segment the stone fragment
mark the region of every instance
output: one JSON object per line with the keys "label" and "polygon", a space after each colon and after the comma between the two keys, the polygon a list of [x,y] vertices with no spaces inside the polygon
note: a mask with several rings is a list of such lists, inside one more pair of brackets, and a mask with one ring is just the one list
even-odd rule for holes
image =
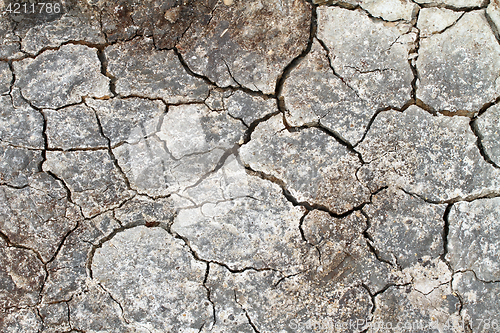
{"label": "stone fragment", "polygon": [[43,112],[46,119],[46,131],[48,146],[50,148],[56,148],[65,150],[72,149],[99,148],[106,148],[108,142],[101,134],[95,113],[92,109],[83,104],[71,106],[56,110],[45,109]]}
{"label": "stone fragment", "polygon": [[201,79],[190,75],[183,67],[173,50],[156,51],[151,38],[139,38],[128,42],[115,44],[107,47],[104,51],[108,64],[107,70],[109,75],[116,78],[115,87],[117,94],[121,96],[136,96],[154,99],[162,99],[165,103],[174,104],[198,101],[202,103],[208,96],[210,86]]}
{"label": "stone fragment", "polygon": [[465,318],[464,322],[469,324],[473,332],[478,332],[491,333],[498,332],[498,326],[500,322],[500,305],[498,302],[498,296],[500,293],[500,282],[490,283],[485,283],[476,279],[473,272],[469,272],[458,273],[454,276],[452,284],[455,291],[462,296],[463,304],[463,308],[462,313]]}
{"label": "stone fragment", "polygon": [[0,95],[6,94],[9,93],[12,81],[13,78],[12,73],[7,62],[1,61],[0,62]]}
{"label": "stone fragment", "polygon": [[447,264],[440,258],[431,259],[429,256],[419,259],[418,262],[410,266],[403,269],[403,274],[410,275],[412,287],[416,291],[426,295],[430,294],[434,290],[445,284],[449,283],[452,279],[452,273]]}
{"label": "stone fragment", "polygon": [[121,305],[115,301],[110,294],[103,289],[100,285],[94,283],[84,292],[74,296],[68,303],[71,323],[72,328],[81,331],[88,333],[119,333],[123,332],[130,333],[135,331],[129,328],[121,313]]}
{"label": "stone fragment", "polygon": [[320,264],[315,269],[315,273],[310,277],[317,283],[323,284],[333,281],[344,284],[363,284],[374,292],[381,291],[389,282],[393,283],[400,280],[401,276],[395,274],[389,265],[380,261],[370,251],[363,233],[366,228],[366,220],[362,213],[355,212],[343,218],[333,218],[326,212],[314,210],[303,219],[302,228],[305,239],[318,250],[320,257]]}
{"label": "stone fragment", "polygon": [[23,54],[20,50],[20,38],[14,32],[14,27],[17,23],[8,17],[8,13],[4,11],[3,4],[2,6],[2,11],[0,14],[0,59],[4,60],[17,59],[23,56]]}
{"label": "stone fragment", "polygon": [[15,189],[4,186],[0,187],[0,231],[4,234],[14,243],[35,250],[41,257],[44,262],[49,261],[54,255],[66,235],[76,226],[80,216],[78,208],[67,201],[67,193],[61,182],[45,173],[38,173],[29,180],[28,186],[21,189]]}
{"label": "stone fragment", "polygon": [[52,172],[65,182],[71,192],[71,196],[74,203],[81,207],[83,215],[88,218],[118,206],[133,195],[132,191],[128,190],[126,180],[116,167],[108,151],[104,150],[99,150],[95,151],[70,151],[66,152],[56,151],[46,151],[46,160],[43,165],[44,171]]}
{"label": "stone fragment", "polygon": [[135,144],[123,144],[113,150],[121,167],[130,181],[131,186],[139,192],[154,196],[167,195],[183,189],[194,184],[206,174],[215,169],[223,155],[240,141],[246,129],[241,122],[231,117],[225,112],[210,111],[205,104],[191,104],[170,107],[164,118],[159,132],[151,138],[142,139]]}
{"label": "stone fragment", "polygon": [[74,295],[82,293],[86,289],[88,276],[87,269],[88,260],[93,254],[93,250],[115,231],[121,227],[118,221],[113,218],[112,213],[104,213],[92,219],[83,221],[79,225],[65,240],[61,247],[56,258],[47,265],[48,276],[42,293],[43,300],[46,304],[63,302],[71,300]]}
{"label": "stone fragment", "polygon": [[249,94],[242,91],[235,91],[233,94],[224,100],[224,105],[231,116],[242,120],[245,125],[250,126],[255,121],[273,113],[278,112],[277,104],[275,99],[258,97]]}
{"label": "stone fragment", "polygon": [[392,286],[382,293],[375,297],[376,308],[372,318],[368,332],[378,332],[386,330],[389,326],[392,332],[400,333],[407,332],[431,332],[454,333],[465,332],[459,312],[460,304],[458,297],[454,296],[449,285],[445,284],[435,289],[428,294],[424,294],[416,290],[409,286]]}
{"label": "stone fragment", "polygon": [[389,111],[379,114],[373,123],[365,139],[356,149],[361,153],[365,162],[357,174],[360,181],[374,191],[385,186],[395,186],[420,196],[425,200],[433,202],[441,202],[455,199],[468,198],[497,191],[500,187],[500,171],[484,161],[476,145],[476,139],[469,126],[469,118],[460,116],[450,117],[439,115],[435,116],[415,106],[411,106],[404,112]]}
{"label": "stone fragment", "polygon": [[498,0],[491,0],[486,10],[487,17],[489,21],[491,27],[497,38],[497,39],[500,38],[500,1]]}
{"label": "stone fragment", "polygon": [[99,21],[99,17],[90,12],[86,12],[78,9],[84,9],[80,7],[65,13],[58,19],[41,23],[29,28],[24,35],[22,33],[21,46],[22,51],[35,55],[44,49],[58,47],[64,43],[73,41],[78,42],[83,42],[91,44],[104,44],[106,41],[104,35],[101,31]]}
{"label": "stone fragment", "polygon": [[449,216],[448,253],[446,257],[455,271],[472,270],[476,275],[478,279],[485,281],[500,281],[500,226],[498,222],[500,219],[500,198],[492,198],[490,199],[481,199],[470,202],[461,202],[454,205],[451,210]]}
{"label": "stone fragment", "polygon": [[38,306],[38,312],[40,316],[43,321],[44,327],[48,332],[59,332],[70,331],[71,327],[69,321],[69,309],[67,303],[57,303],[53,304],[42,304]]}
{"label": "stone fragment", "polygon": [[28,178],[30,177],[39,171],[39,167],[43,160],[42,153],[41,151],[22,148],[14,148],[8,145],[0,144],[0,183],[15,187],[22,187],[28,185]]}
{"label": "stone fragment", "polygon": [[436,110],[443,110],[454,112],[462,110],[476,113],[484,105],[495,100],[500,94],[500,83],[498,69],[500,65],[500,47],[488,23],[483,10],[466,13],[451,27],[442,33],[433,35],[420,41],[419,55],[416,63],[419,74],[419,80],[417,80],[417,98]]}
{"label": "stone fragment", "polygon": [[486,110],[483,114],[479,116],[475,122],[474,126],[476,126],[481,138],[481,143],[489,159],[495,163],[496,165],[500,167],[500,105],[497,104],[493,106]]}
{"label": "stone fragment", "polygon": [[415,0],[416,3],[425,5],[426,4],[436,6],[445,6],[457,9],[463,9],[479,7],[483,7],[486,5],[487,1],[483,0]]}
{"label": "stone fragment", "polygon": [[197,21],[207,22],[213,9],[217,2],[213,0],[186,0],[181,2],[157,0],[143,1],[128,0],[119,2],[97,1],[91,0],[97,4],[98,11],[102,16],[102,31],[106,34],[107,40],[111,43],[121,40],[129,40],[135,36],[152,36],[157,47],[163,49],[172,49],[188,28]]}
{"label": "stone fragment", "polygon": [[135,98],[130,98],[124,99],[115,98],[108,100],[87,99],[86,104],[90,106],[97,114],[101,124],[104,135],[109,139],[112,147],[125,142],[131,144],[137,143],[140,139],[149,137],[158,131],[163,119],[163,115],[166,111],[165,105],[160,101],[153,101],[145,99]]}
{"label": "stone fragment", "polygon": [[420,38],[429,37],[434,34],[442,33],[446,29],[455,24],[458,20],[464,13],[450,10],[445,8],[433,7],[429,8],[423,8],[420,10],[417,23],[417,27],[420,31]]}
{"label": "stone fragment", "polygon": [[14,106],[12,96],[7,95],[3,96],[0,96],[0,142],[16,147],[32,149],[44,149],[44,142],[42,134],[43,130],[43,117],[39,112],[25,103]]}
{"label": "stone fragment", "polygon": [[273,94],[278,80],[286,66],[306,49],[309,36],[311,13],[311,6],[304,0],[285,0],[280,3],[257,0],[250,3],[242,1],[236,1],[232,6],[216,6],[210,19],[206,21],[200,21],[190,26],[176,47],[182,55],[188,66],[193,72],[204,75],[220,87],[235,86],[241,86],[256,91],[261,91],[266,94]]}
{"label": "stone fragment", "polygon": [[[33,251],[15,247],[8,246],[2,238],[0,241],[0,275],[1,279],[0,290],[0,318],[4,319],[2,312],[9,308],[19,308],[23,307],[34,306],[39,299],[39,292],[44,282],[45,276],[44,268],[42,263],[37,257]],[[0,330],[2,327],[2,320],[0,320]]]}
{"label": "stone fragment", "polygon": [[359,1],[361,7],[375,17],[379,17],[386,21],[399,21],[397,20],[411,21],[415,17],[418,12],[419,8],[416,4],[411,1],[407,0],[363,0]]}
{"label": "stone fragment", "polygon": [[147,197],[137,196],[119,208],[115,209],[114,216],[120,223],[124,227],[129,228],[133,226],[144,225],[148,227],[152,227],[159,226],[168,229],[172,223],[176,212],[172,201],[164,198],[153,200]]}
{"label": "stone fragment", "polygon": [[413,74],[408,60],[409,54],[415,46],[416,35],[409,24],[387,24],[381,21],[372,20],[369,16],[359,11],[354,11],[336,7],[318,7],[318,29],[317,36],[327,47],[332,66],[337,74],[347,84],[354,89],[359,98],[370,101],[380,108],[392,107],[397,108],[403,107],[411,98]]}
{"label": "stone fragment", "polygon": [[195,331],[212,322],[213,315],[212,306],[208,299],[208,292],[203,283],[207,267],[205,263],[195,260],[185,244],[160,228],[148,228],[141,225],[118,233],[101,247],[97,249],[92,261],[92,268],[94,279],[99,282],[122,307],[124,320],[133,325],[140,326],[150,331],[160,332]]}
{"label": "stone fragment", "polygon": [[255,170],[278,178],[296,199],[300,202],[306,201],[310,204],[326,207],[334,213],[341,214],[354,208],[369,200],[370,192],[356,178],[356,171],[361,165],[359,158],[333,138],[317,128],[307,128],[296,131],[288,131],[282,121],[282,117],[278,115],[271,118],[267,121],[258,125],[252,135],[252,139],[240,148],[240,155],[244,164]]}
{"label": "stone fragment", "polygon": [[366,205],[363,210],[368,216],[370,226],[367,231],[374,247],[382,259],[394,263],[403,268],[410,266],[425,257],[435,258],[443,253],[442,233],[444,226],[443,218],[446,205],[436,205],[427,203],[421,199],[407,194],[401,190],[391,187],[373,196],[370,204]]}
{"label": "stone fragment", "polygon": [[111,94],[109,87],[109,79],[101,74],[101,64],[97,55],[97,50],[83,45],[75,45],[70,44],[61,46],[58,50],[47,50],[34,59],[28,58],[14,63],[14,70],[16,77],[15,85],[21,89],[22,95],[32,103],[35,107],[56,109],[67,105],[81,102],[83,97],[108,98]]}
{"label": "stone fragment", "polygon": [[[212,298],[217,301],[215,306],[217,323],[221,325],[226,316],[232,316],[234,324],[226,322],[227,327],[241,327],[245,332],[246,326],[241,315],[242,311],[256,332],[275,332],[278,328],[283,332],[332,332],[336,331],[351,332],[359,332],[363,331],[373,305],[368,291],[360,285],[343,284],[334,282],[320,284],[309,278],[307,274],[284,276],[277,272],[248,270],[241,273],[231,273],[224,267],[211,264],[207,284]],[[354,324],[349,326],[350,319]]]}
{"label": "stone fragment", "polygon": [[310,51],[297,67],[293,69],[284,83],[282,95],[285,102],[287,122],[292,126],[300,126],[312,124],[320,124],[337,133],[343,138],[354,145],[362,138],[371,119],[377,110],[377,106],[367,100],[360,98],[355,90],[331,69],[328,54],[319,43],[315,40]]}
{"label": "stone fragment", "polygon": [[24,309],[19,309],[13,308],[6,311],[0,310],[0,318],[3,318],[0,321],[0,331],[7,333],[39,333],[43,327],[40,319],[37,315],[36,310],[30,308]]}
{"label": "stone fragment", "polygon": [[[216,173],[207,178],[197,186],[180,193],[179,196],[191,200],[191,208],[181,209],[177,215],[171,228],[173,232],[189,240],[190,245],[200,258],[213,262],[220,262],[234,270],[242,270],[249,267],[257,269],[272,269],[294,273],[306,269],[316,262],[316,254],[301,238],[299,228],[300,220],[304,213],[302,207],[295,207],[285,199],[279,186],[254,176],[249,176],[235,158],[229,157],[224,166]],[[210,192],[205,190],[209,188],[216,188]]]}

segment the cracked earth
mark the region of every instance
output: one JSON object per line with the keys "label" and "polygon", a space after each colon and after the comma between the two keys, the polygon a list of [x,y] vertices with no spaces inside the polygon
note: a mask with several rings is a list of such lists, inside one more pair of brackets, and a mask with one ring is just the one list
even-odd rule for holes
{"label": "cracked earth", "polygon": [[61,1],[59,12],[37,9],[35,13],[13,12],[16,1],[1,0],[0,29],[0,332],[185,332],[496,332],[500,331],[500,0],[305,0]]}

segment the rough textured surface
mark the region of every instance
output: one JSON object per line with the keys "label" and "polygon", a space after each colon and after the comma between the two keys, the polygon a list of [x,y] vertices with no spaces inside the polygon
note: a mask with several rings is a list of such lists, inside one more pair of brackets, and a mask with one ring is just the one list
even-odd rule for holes
{"label": "rough textured surface", "polygon": [[[473,11],[465,14],[452,26],[440,34],[433,35],[420,41],[419,56],[416,63],[419,76],[417,83],[417,97],[436,110],[443,110],[454,112],[462,110],[470,112],[476,112],[487,103],[495,100],[500,94],[500,83],[498,69],[500,65],[500,47],[490,27],[483,11]],[[422,29],[430,25],[420,20]]]}
{"label": "rough textured surface", "polygon": [[[126,180],[116,167],[108,151],[102,150],[97,151],[75,151],[68,152],[50,151],[46,153],[47,159],[43,166],[44,170],[54,173],[66,183],[71,193],[71,198],[80,206],[85,217],[92,217],[106,210],[111,209],[116,207],[125,200],[131,197],[132,193],[127,187]],[[92,166],[87,170],[86,165]]]}
{"label": "rough textured surface", "polygon": [[[42,149],[44,145],[42,134],[43,130],[43,117],[39,112],[17,98],[15,94],[19,91],[14,91],[14,97],[8,96],[0,96],[0,143],[15,147],[33,149]],[[15,101],[22,104],[16,105]]]}
{"label": "rough textured surface", "polygon": [[500,36],[499,34],[500,32],[500,1],[496,0],[491,0],[488,6],[486,11],[487,17],[490,21],[490,25],[491,25],[493,31],[497,37],[497,40]]}
{"label": "rough textured surface", "polygon": [[101,134],[97,120],[93,110],[82,104],[68,107],[57,110],[45,109],[43,113],[46,119],[46,131],[48,146],[49,148],[68,149],[102,148],[107,146],[107,141]]}
{"label": "rough textured surface", "polygon": [[130,42],[111,45],[104,50],[108,63],[108,74],[116,79],[115,85],[116,93],[121,96],[141,96],[162,99],[167,103],[184,103],[194,101],[202,101],[208,97],[209,86],[201,79],[190,76],[182,66],[174,51],[155,51],[152,38],[136,39]]}
{"label": "rough textured surface", "polygon": [[[188,65],[196,73],[204,75],[221,87],[230,86],[242,86],[249,89],[269,94],[274,93],[277,80],[286,66],[306,48],[309,32],[311,12],[309,4],[302,0],[284,0],[278,3],[256,0],[249,3],[242,1],[237,1],[230,6],[220,4],[215,7],[208,22],[200,22],[189,27],[177,47]],[[257,67],[253,64],[258,62],[262,63]]]}
{"label": "rough textured surface", "polygon": [[298,201],[323,206],[338,214],[343,213],[367,201],[371,192],[356,179],[356,171],[361,165],[357,156],[330,136],[316,128],[308,128],[293,132],[287,131],[280,116],[276,116],[257,127],[252,136],[252,140],[241,148],[240,153],[243,162],[254,170],[259,171],[283,181],[284,185]]}
{"label": "rough textured surface", "polygon": [[100,25],[96,14],[87,13],[83,13],[76,11],[69,11],[62,16],[57,20],[45,22],[39,25],[31,27],[22,35],[21,50],[32,55],[37,54],[44,49],[61,46],[61,44],[72,41],[80,41],[91,44],[102,44],[106,43],[104,34],[100,30]]}
{"label": "rough textured surface", "polygon": [[448,251],[447,258],[455,271],[471,270],[476,274],[477,278],[483,281],[496,281],[500,280],[500,259],[499,240],[500,198],[495,198],[491,199],[481,199],[470,203],[464,202],[454,205],[449,216],[449,222]]}
{"label": "rough textured surface", "polygon": [[141,193],[155,196],[171,194],[193,185],[205,175],[215,169],[224,154],[240,141],[245,129],[241,122],[231,117],[225,112],[210,111],[205,104],[191,104],[190,105],[172,106],[164,117],[160,128],[154,136],[143,138],[136,142],[124,144],[113,150],[121,167],[129,180],[132,187]]}
{"label": "rough textured surface", "polygon": [[[194,203],[196,207],[180,210],[172,226],[172,231],[189,240],[193,250],[204,260],[223,263],[233,270],[240,270],[250,267],[257,269],[271,269],[291,273],[303,270],[314,261],[314,254],[301,238],[299,224],[304,211],[288,202],[282,195],[280,187],[256,177],[247,175],[244,169],[234,158],[230,158],[227,165],[198,185],[180,194]],[[215,185],[219,185],[221,193],[213,192],[208,196],[207,189]]]}
{"label": "rough textured surface", "polygon": [[319,42],[315,40],[311,50],[303,61],[291,72],[290,76],[285,82],[283,88],[283,96],[287,112],[286,119],[291,126],[301,126],[309,124],[320,124],[337,133],[343,138],[352,144],[359,142],[365,132],[369,122],[377,110],[377,106],[370,101],[359,97],[357,91],[335,72],[331,65],[328,53],[322,47]]}
{"label": "rough textured surface", "polygon": [[436,6],[448,6],[452,8],[459,9],[473,8],[483,6],[487,3],[487,1],[481,0],[417,0],[414,2],[421,4],[426,4]]}
{"label": "rough textured surface", "polygon": [[462,297],[464,303],[463,308],[464,316],[467,321],[474,332],[479,332],[492,333],[498,331],[498,322],[500,321],[499,310],[499,305],[496,300],[497,296],[500,291],[500,283],[485,283],[477,280],[472,272],[466,272],[462,273],[457,273],[454,278],[452,286]]}
{"label": "rough textured surface", "polygon": [[500,7],[498,1],[466,0],[188,0],[52,1],[48,3],[0,0],[0,333],[194,333],[427,332],[473,333],[498,331],[500,189],[498,88]]}
{"label": "rough textured surface", "polygon": [[131,144],[138,142],[141,138],[148,137],[152,135],[158,131],[158,126],[160,126],[166,109],[165,105],[160,101],[151,101],[146,99],[136,98],[122,99],[103,100],[87,99],[86,104],[95,110],[101,125],[104,136],[109,139],[112,147],[125,142]]}
{"label": "rough textured surface", "polygon": [[319,7],[318,12],[318,29],[317,36],[327,47],[332,66],[337,74],[351,87],[360,98],[371,101],[380,108],[390,106],[398,108],[402,107],[411,97],[413,75],[408,60],[409,54],[413,47],[416,35],[408,24],[386,24],[372,20],[369,16],[359,11],[353,11],[336,7]]}
{"label": "rough textured surface", "polygon": [[[0,315],[4,316],[3,312],[8,308],[33,306],[37,303],[39,296],[39,291],[45,279],[45,274],[42,263],[37,257],[33,251],[25,249],[13,247],[9,247],[2,239],[0,242],[0,261],[1,263],[0,274],[2,278],[2,289],[0,292]],[[0,321],[0,328],[3,322]]]}
{"label": "rough textured surface", "polygon": [[469,118],[456,116],[448,117],[440,115],[434,116],[415,106],[412,106],[403,113],[394,111],[383,112],[376,118],[363,142],[359,145],[358,149],[366,163],[358,172],[358,176],[361,182],[373,190],[389,185],[400,187],[411,193],[417,194],[426,200],[437,202],[483,195],[498,191],[500,184],[500,171],[485,161],[480,154],[476,144],[477,139],[469,128]]}
{"label": "rough textured surface", "polygon": [[13,64],[16,77],[15,85],[21,89],[22,95],[36,107],[41,108],[58,108],[67,105],[81,102],[83,97],[92,97],[105,98],[111,95],[109,88],[109,79],[102,75],[100,71],[101,65],[97,56],[97,50],[83,45],[64,45],[59,50],[47,50],[34,59],[28,58]]}
{"label": "rough textured surface", "polygon": [[20,189],[15,189],[5,186],[0,186],[0,230],[13,243],[33,250],[39,253],[44,262],[49,261],[54,255],[66,234],[76,227],[79,216],[79,209],[67,201],[67,193],[61,182],[44,173],[38,173],[31,178],[27,187]]}
{"label": "rough textured surface", "polygon": [[444,225],[443,217],[446,206],[429,204],[418,198],[410,196],[401,190],[393,188],[388,188],[372,197],[372,203],[363,208],[369,219],[370,226],[367,231],[375,248],[383,259],[390,262],[395,261],[395,263],[404,268],[418,261],[422,261],[423,257],[428,256],[435,258],[443,253],[443,247],[441,231]]}
{"label": "rough textured surface", "polygon": [[464,328],[460,319],[459,312],[460,303],[458,298],[452,294],[451,287],[444,285],[427,294],[424,294],[408,286],[396,287],[391,287],[386,291],[375,298],[377,306],[373,315],[373,319],[371,324],[372,332],[389,327],[393,327],[392,331],[400,333],[405,332],[465,332]]}
{"label": "rough textured surface", "polygon": [[13,76],[11,71],[7,62],[0,62],[0,95],[7,94],[10,90],[11,85]]}
{"label": "rough textured surface", "polygon": [[[92,260],[92,270],[95,277],[118,303],[122,306],[124,319],[131,324],[150,330],[159,331],[189,331],[202,328],[206,323],[212,321],[212,304],[206,299],[207,291],[203,285],[206,269],[206,264],[195,260],[181,240],[176,239],[161,228],[148,228],[139,226],[119,233],[97,250]],[[128,255],[131,250],[133,255]],[[116,330],[116,325],[111,327]]]}
{"label": "rough textured surface", "polygon": [[419,13],[417,24],[417,27],[420,31],[420,38],[429,37],[434,34],[438,34],[444,32],[444,30],[450,27],[457,22],[457,20],[465,13],[453,11],[445,8],[434,7],[429,8],[422,8]]}
{"label": "rough textured surface", "polygon": [[486,112],[480,116],[478,118],[475,122],[481,139],[481,144],[484,149],[486,154],[488,158],[496,164],[496,166],[500,166],[500,105],[495,105],[486,110]]}
{"label": "rough textured surface", "polygon": [[0,183],[16,187],[22,187],[28,185],[28,178],[39,171],[39,166],[43,160],[41,151],[31,150],[24,148],[13,148],[8,145],[0,144]]}

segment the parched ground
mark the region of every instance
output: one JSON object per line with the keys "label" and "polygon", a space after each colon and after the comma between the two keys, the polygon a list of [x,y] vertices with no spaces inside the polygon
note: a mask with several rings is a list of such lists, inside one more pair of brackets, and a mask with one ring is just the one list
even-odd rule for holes
{"label": "parched ground", "polygon": [[52,332],[184,332],[261,332],[499,332],[500,324],[500,0],[275,0],[100,1],[96,0],[35,2],[1,0],[0,38],[0,333]]}

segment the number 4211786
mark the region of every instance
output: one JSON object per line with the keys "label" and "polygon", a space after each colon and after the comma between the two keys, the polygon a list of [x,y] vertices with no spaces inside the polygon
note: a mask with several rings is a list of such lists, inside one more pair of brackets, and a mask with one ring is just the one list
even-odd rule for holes
{"label": "number 4211786", "polygon": [[26,3],[21,4],[19,3],[9,3],[7,7],[3,11],[12,14],[33,14],[37,13],[41,14],[43,13],[50,14],[54,13],[56,14],[61,12],[61,3],[48,3],[40,2],[35,4],[33,3],[30,4]]}

